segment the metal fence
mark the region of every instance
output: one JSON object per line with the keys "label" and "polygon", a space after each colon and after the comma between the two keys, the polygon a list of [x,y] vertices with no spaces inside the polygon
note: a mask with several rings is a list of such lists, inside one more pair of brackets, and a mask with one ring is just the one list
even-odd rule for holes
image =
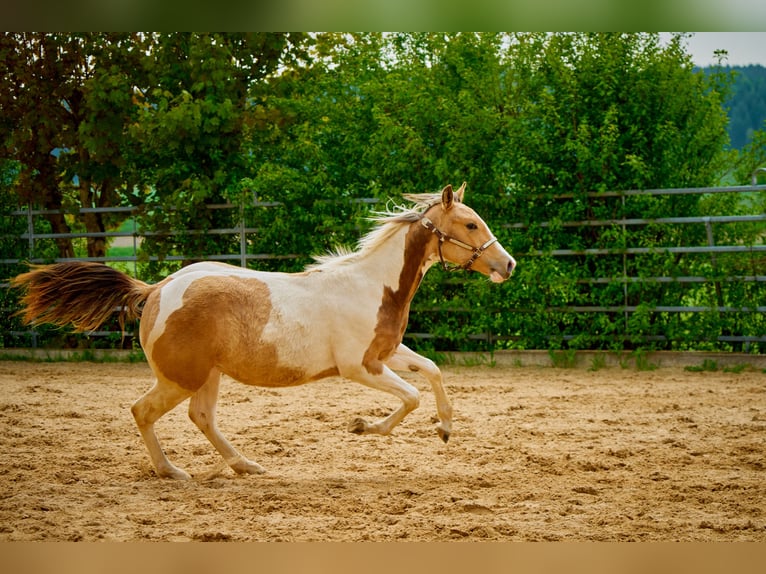
{"label": "metal fence", "polygon": [[[606,227],[617,226],[625,230],[629,227],[655,225],[669,226],[688,225],[703,225],[705,230],[706,244],[657,247],[636,247],[577,249],[553,249],[545,255],[562,258],[578,256],[621,256],[623,260],[623,271],[627,269],[627,260],[630,256],[660,254],[707,254],[710,258],[711,268],[716,269],[716,257],[723,254],[740,254],[745,256],[762,253],[766,256],[766,213],[745,215],[725,215],[674,217],[613,219],[555,222],[561,228]],[[623,285],[624,302],[619,305],[570,305],[549,309],[561,313],[622,313],[626,322],[630,314],[642,310],[640,305],[628,304],[628,285],[633,284],[654,284],[665,283],[711,285],[719,292],[722,284],[758,284],[762,293],[757,301],[766,303],[766,288],[760,287],[766,283],[766,274],[752,274],[721,276],[631,276],[624,272],[621,276],[597,277],[578,279],[577,284],[598,285],[619,283]],[[718,187],[635,190],[612,192],[593,192],[586,195],[590,198],[626,198],[640,196],[667,196],[766,192],[766,185],[757,185],[754,177],[751,186],[722,186]],[[764,224],[760,236],[760,244],[717,244],[714,225],[724,225],[738,223]],[[653,313],[696,314],[712,312],[729,313],[766,314],[766,305],[757,305],[749,306],[656,305],[644,310]],[[751,343],[766,343],[766,331],[756,334],[719,335],[714,339],[721,342],[742,344],[742,350],[749,351]],[[510,229],[524,230],[527,226],[520,223],[509,224]],[[554,199],[562,200],[573,199],[573,194],[559,194]],[[665,341],[667,337],[660,335],[647,337],[651,341]],[[766,272],[766,257],[761,262],[760,269]],[[563,336],[563,340],[572,340],[576,335],[568,334]],[[542,222],[535,225],[549,227],[551,222]],[[534,255],[544,255],[540,251]]]}
{"label": "metal fence", "polygon": [[[249,234],[257,233],[258,229],[247,227],[244,218],[240,218],[239,226],[232,228],[209,229],[204,231],[197,230],[171,231],[159,233],[148,231],[139,231],[136,217],[140,208],[133,207],[81,208],[70,215],[83,215],[88,213],[107,214],[125,214],[133,223],[132,231],[79,232],[67,233],[39,233],[35,231],[35,218],[40,216],[60,214],[57,210],[35,209],[31,208],[13,211],[10,215],[26,219],[27,231],[19,236],[20,239],[28,242],[28,257],[22,260],[17,258],[7,259],[0,259],[0,264],[9,265],[25,262],[35,263],[72,261],[119,262],[158,261],[158,256],[138,256],[138,248],[141,240],[148,237],[203,234],[214,235],[238,235],[240,239],[240,254],[210,254],[205,257],[210,260],[221,261],[236,261],[245,268],[247,261],[254,259],[275,258],[267,254],[247,254],[247,238]],[[130,238],[135,254],[128,256],[120,256],[61,258],[45,260],[34,256],[36,241],[54,240],[59,238],[74,239],[101,238],[112,240],[119,238]],[[231,204],[214,204],[206,207],[210,210],[240,210],[240,206]],[[166,256],[160,259],[167,261],[182,261],[188,257],[180,254]],[[274,205],[266,202],[255,203],[254,207],[269,207]]]}
{"label": "metal fence", "polygon": [[[745,215],[610,219],[556,222],[555,226],[572,228],[617,226],[625,229],[650,225],[670,226],[689,225],[704,225],[707,242],[703,245],[678,245],[652,248],[633,246],[617,248],[572,249],[556,249],[546,252],[531,252],[528,256],[551,256],[556,258],[622,256],[626,262],[628,257],[660,253],[677,254],[708,254],[714,265],[716,256],[723,254],[747,254],[766,253],[766,213]],[[78,239],[101,237],[109,241],[119,238],[127,239],[134,249],[132,255],[115,255],[103,257],[79,257],[75,260],[133,264],[133,274],[137,275],[137,262],[158,261],[159,257],[139,254],[141,240],[160,234],[140,230],[136,222],[137,209],[130,207],[84,208],[78,212],[122,214],[133,223],[131,231],[109,231],[102,233],[77,232],[62,234],[36,232],[35,219],[55,212],[30,208],[12,212],[12,216],[26,220],[27,231],[17,236],[17,241],[26,242],[29,257],[0,259],[0,277],[6,277],[2,267],[26,262],[37,263],[48,262],[34,256],[37,243],[62,238]],[[753,274],[710,277],[704,276],[661,276],[647,277],[629,276],[626,270],[621,276],[579,278],[576,283],[593,286],[618,283],[623,286],[625,301],[619,305],[568,305],[548,308],[551,312],[575,314],[618,313],[628,320],[629,315],[639,310],[639,306],[628,304],[628,286],[635,283],[650,284],[655,283],[712,284],[719,289],[721,284],[766,284],[766,274]],[[174,235],[199,233],[239,237],[239,253],[207,253],[204,259],[236,263],[245,268],[250,261],[304,257],[306,254],[276,255],[265,253],[248,253],[248,237],[258,233],[258,228],[247,227],[242,206],[229,204],[207,206],[212,210],[235,210],[240,214],[237,226],[200,231],[173,231],[162,235]],[[715,194],[766,193],[766,185],[755,184],[746,186],[643,190],[591,193],[588,197],[625,199],[634,196],[667,196],[685,194]],[[764,227],[759,243],[750,245],[723,245],[716,242],[715,226],[735,223],[763,223]],[[723,313],[766,313],[766,304],[747,307],[683,305],[663,305],[648,310],[655,313],[704,313],[712,311]],[[766,333],[750,334],[736,334],[717,336],[718,341],[742,343],[746,351],[750,343],[766,344]],[[510,222],[503,225],[509,233],[523,233],[529,227],[526,223]],[[32,347],[36,345],[35,331],[31,329],[7,333],[15,337],[28,337]],[[511,338],[491,333],[479,333],[470,337],[491,342]],[[185,254],[172,254],[161,258],[165,261],[182,261],[188,258]],[[408,337],[423,339],[435,338],[432,333],[411,332]],[[267,209],[280,204],[255,201],[251,207]],[[95,337],[115,335],[114,330],[91,333]],[[571,194],[561,194],[552,198],[558,200],[573,199]],[[374,205],[377,199],[359,199],[355,201]],[[534,225],[544,228],[555,224],[550,222],[539,222]],[[16,309],[2,308],[0,314],[12,313]],[[575,334],[564,334],[564,340],[575,338]],[[766,288],[760,301],[766,302]],[[73,259],[55,258],[57,262]],[[462,309],[453,309],[458,314]]]}
{"label": "metal fence", "polygon": [[[679,254],[710,254],[713,264],[716,254],[731,253],[766,253],[766,244],[742,245],[716,245],[713,224],[742,223],[764,223],[764,230],[760,240],[766,241],[766,213],[762,214],[685,217],[637,218],[557,222],[556,226],[573,228],[594,227],[664,225],[704,225],[708,244],[700,246],[640,247],[580,249],[554,249],[546,254],[556,257],[598,255],[642,255],[658,253]],[[733,282],[766,282],[766,275],[742,275],[711,279],[703,276],[686,277],[682,276],[634,277],[624,275],[620,277],[601,277],[577,280],[586,284],[598,284],[618,282],[627,283],[686,283]],[[739,186],[645,190],[632,190],[620,192],[591,192],[587,197],[626,197],[643,195],[647,196],[728,193],[749,193],[766,191],[766,185]],[[635,311],[635,307],[627,304],[619,307],[566,307],[575,312],[592,312]],[[681,312],[699,312],[711,310],[707,307],[674,306],[655,309],[658,311]],[[759,306],[753,309],[736,309],[762,313],[766,312],[766,306]],[[511,229],[525,229],[527,225],[520,223],[507,225]],[[563,194],[553,197],[557,199],[572,199],[572,194]],[[542,222],[535,225],[545,228],[550,226],[551,222]],[[732,310],[721,306],[718,311],[725,312]],[[544,255],[540,251],[533,255]],[[758,339],[766,341],[766,336]]]}

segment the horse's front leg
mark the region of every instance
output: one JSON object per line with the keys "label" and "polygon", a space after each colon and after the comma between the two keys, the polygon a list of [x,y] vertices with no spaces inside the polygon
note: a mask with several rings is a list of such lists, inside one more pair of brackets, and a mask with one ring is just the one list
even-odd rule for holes
{"label": "horse's front leg", "polygon": [[384,364],[379,363],[372,370],[362,366],[355,369],[340,373],[345,377],[369,387],[384,391],[397,397],[402,401],[402,405],[388,416],[378,421],[371,423],[361,418],[355,419],[349,426],[349,431],[356,434],[375,434],[388,435],[405,417],[409,413],[418,407],[420,399],[418,390],[413,386],[405,381]]}
{"label": "horse's front leg", "polygon": [[453,409],[444,389],[442,373],[434,362],[416,353],[401,343],[395,353],[386,363],[393,370],[418,372],[431,384],[435,397],[438,417],[440,421],[437,427],[437,432],[440,438],[446,443],[449,439],[451,433]]}

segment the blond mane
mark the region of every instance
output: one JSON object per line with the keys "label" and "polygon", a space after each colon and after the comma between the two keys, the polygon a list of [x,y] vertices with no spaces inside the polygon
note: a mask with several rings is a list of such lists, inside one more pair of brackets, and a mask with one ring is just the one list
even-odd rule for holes
{"label": "blond mane", "polygon": [[394,205],[381,212],[374,212],[368,219],[376,223],[375,227],[359,240],[355,250],[340,246],[330,253],[314,257],[315,262],[307,266],[307,270],[325,269],[345,264],[373,251],[388,240],[403,225],[418,221],[429,207],[441,201],[441,193],[425,193],[421,194],[405,194],[403,198],[413,204],[409,206]]}

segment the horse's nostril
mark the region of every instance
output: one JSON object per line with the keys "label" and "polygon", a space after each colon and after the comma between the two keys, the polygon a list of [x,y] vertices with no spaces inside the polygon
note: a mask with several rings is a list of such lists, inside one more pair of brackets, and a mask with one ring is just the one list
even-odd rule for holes
{"label": "horse's nostril", "polygon": [[515,260],[514,259],[510,259],[508,263],[507,269],[509,274],[509,275],[514,271],[516,264]]}

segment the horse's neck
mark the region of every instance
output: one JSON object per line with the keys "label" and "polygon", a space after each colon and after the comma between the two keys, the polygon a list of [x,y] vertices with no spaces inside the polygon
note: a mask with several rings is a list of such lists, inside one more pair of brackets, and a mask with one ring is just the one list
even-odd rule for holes
{"label": "horse's neck", "polygon": [[430,242],[430,234],[418,224],[404,224],[378,245],[358,259],[354,272],[381,283],[384,287],[390,289],[399,304],[408,305],[417,290],[425,273],[435,260],[434,249]]}

